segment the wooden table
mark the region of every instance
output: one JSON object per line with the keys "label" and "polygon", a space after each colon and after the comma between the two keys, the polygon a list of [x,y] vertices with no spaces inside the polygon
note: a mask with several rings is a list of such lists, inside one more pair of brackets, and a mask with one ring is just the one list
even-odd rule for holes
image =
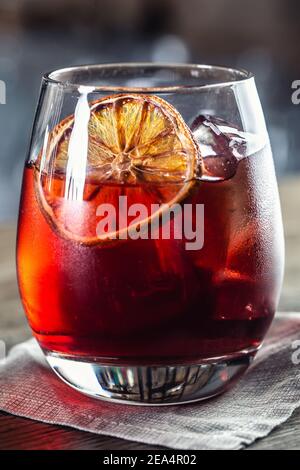
{"label": "wooden table", "polygon": [[[105,436],[100,436],[64,427],[44,424],[22,418],[11,416],[0,412],[0,449],[104,449],[108,450],[123,449],[160,449],[155,447]],[[16,282],[14,257],[15,225],[1,225],[0,230],[0,339],[4,340],[9,347],[29,337],[30,333],[20,304]],[[300,178],[287,178],[280,184],[280,189],[286,236],[286,273],[280,305],[281,310],[300,311],[300,227],[299,212]],[[300,449],[300,411],[298,409],[288,421],[272,432],[269,436],[254,443],[249,449]]]}

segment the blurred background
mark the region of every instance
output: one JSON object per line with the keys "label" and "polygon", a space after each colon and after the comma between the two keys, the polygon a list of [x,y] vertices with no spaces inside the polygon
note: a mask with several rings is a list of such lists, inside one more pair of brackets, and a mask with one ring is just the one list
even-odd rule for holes
{"label": "blurred background", "polygon": [[300,170],[300,159],[297,152],[300,147],[299,117],[300,107],[291,103],[292,81],[300,78],[300,2],[295,0],[184,0],[0,0],[0,79],[6,83],[6,105],[0,104],[0,157],[1,161],[0,184],[0,221],[15,219],[17,214],[22,167],[28,148],[30,134],[42,73],[49,70],[69,65],[118,61],[195,62],[235,66],[248,69],[255,73],[259,91],[265,112],[274,153],[277,173],[280,178]]}

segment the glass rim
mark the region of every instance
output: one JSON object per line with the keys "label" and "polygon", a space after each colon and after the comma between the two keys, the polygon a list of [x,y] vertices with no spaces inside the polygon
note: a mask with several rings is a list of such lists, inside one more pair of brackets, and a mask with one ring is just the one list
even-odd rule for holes
{"label": "glass rim", "polygon": [[[214,88],[239,85],[254,78],[254,74],[242,68],[231,67],[205,64],[198,64],[147,62],[121,62],[116,63],[90,64],[66,67],[53,70],[44,74],[42,78],[46,84],[53,84],[65,88],[78,88],[90,89],[91,92],[129,92],[151,93],[184,92],[202,90]],[[159,69],[169,71],[191,71],[191,78],[201,78],[201,71],[214,71],[222,73],[228,73],[232,75],[232,79],[222,80],[212,83],[184,85],[135,86],[107,85],[89,85],[76,81],[58,78],[62,75],[77,72],[87,72],[90,70],[98,70],[115,71],[116,69],[123,70],[145,69],[152,70]]]}

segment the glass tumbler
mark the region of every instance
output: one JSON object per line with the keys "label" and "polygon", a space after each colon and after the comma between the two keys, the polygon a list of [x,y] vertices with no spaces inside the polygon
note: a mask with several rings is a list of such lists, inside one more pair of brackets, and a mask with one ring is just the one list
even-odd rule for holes
{"label": "glass tumbler", "polygon": [[155,405],[191,402],[220,394],[244,373],[255,356],[272,321],[279,298],[283,269],[283,232],[278,192],[271,151],[263,114],[253,76],[245,71],[204,65],[112,64],[67,68],[46,74],[43,79],[23,181],[18,228],[17,261],[20,293],[29,324],[53,371],[70,386],[93,397],[129,403]]}

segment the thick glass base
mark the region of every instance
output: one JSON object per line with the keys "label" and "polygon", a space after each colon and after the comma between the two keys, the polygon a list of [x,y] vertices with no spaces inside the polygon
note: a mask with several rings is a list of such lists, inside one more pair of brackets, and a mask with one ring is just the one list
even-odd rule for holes
{"label": "thick glass base", "polygon": [[203,400],[218,395],[224,391],[246,371],[253,359],[255,351],[243,352],[233,357],[220,358],[193,365],[125,366],[111,365],[103,365],[94,359],[82,360],[68,356],[63,356],[47,351],[46,357],[52,369],[63,381],[80,392],[93,397],[119,403],[142,405],[170,405]]}

